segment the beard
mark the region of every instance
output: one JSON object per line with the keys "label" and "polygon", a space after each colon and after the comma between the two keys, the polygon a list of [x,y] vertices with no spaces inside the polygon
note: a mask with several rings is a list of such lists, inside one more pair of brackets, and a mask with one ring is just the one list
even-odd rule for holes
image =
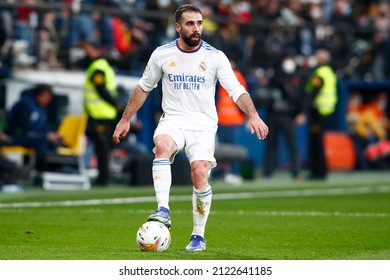
{"label": "beard", "polygon": [[[191,47],[195,47],[199,45],[201,40],[201,34],[193,34],[189,37],[182,35],[182,39],[187,45]],[[198,36],[197,38],[195,37]]]}

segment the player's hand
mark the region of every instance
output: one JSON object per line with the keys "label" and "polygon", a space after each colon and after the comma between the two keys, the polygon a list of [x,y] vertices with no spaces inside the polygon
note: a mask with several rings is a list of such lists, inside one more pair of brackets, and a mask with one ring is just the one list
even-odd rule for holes
{"label": "player's hand", "polygon": [[130,122],[123,119],[121,119],[116,126],[113,136],[113,139],[114,143],[118,144],[121,140],[125,138],[130,129]]}
{"label": "player's hand", "polygon": [[267,136],[269,131],[268,127],[259,116],[257,116],[249,119],[249,125],[251,133],[252,134],[256,133],[257,138],[261,140],[267,139],[266,138]]}

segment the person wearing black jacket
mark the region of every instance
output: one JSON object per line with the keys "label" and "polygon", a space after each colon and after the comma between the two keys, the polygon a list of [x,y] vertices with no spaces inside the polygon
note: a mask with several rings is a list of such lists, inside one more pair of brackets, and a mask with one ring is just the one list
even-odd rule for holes
{"label": "person wearing black jacket", "polygon": [[264,167],[263,174],[265,178],[271,177],[275,169],[277,158],[277,153],[278,137],[283,135],[290,153],[290,168],[292,176],[295,180],[301,180],[299,161],[295,133],[296,126],[305,122],[305,116],[303,113],[304,105],[301,97],[302,83],[302,79],[295,71],[296,65],[292,56],[287,55],[282,60],[281,65],[277,69],[274,76],[270,82],[270,95],[264,103],[263,101],[263,105],[267,110],[267,121],[269,128],[268,138],[266,142]]}

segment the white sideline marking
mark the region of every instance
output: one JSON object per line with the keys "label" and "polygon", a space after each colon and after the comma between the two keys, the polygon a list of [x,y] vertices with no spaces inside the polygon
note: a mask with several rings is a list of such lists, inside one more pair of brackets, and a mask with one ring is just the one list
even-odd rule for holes
{"label": "white sideline marking", "polygon": [[318,212],[314,211],[310,212],[305,212],[283,211],[251,211],[253,212],[247,211],[236,211],[238,212],[231,211],[226,213],[225,211],[221,211],[220,214],[227,215],[231,214],[232,215],[250,215],[273,216],[311,216],[316,217],[320,216],[325,217],[362,217],[373,217],[390,218],[390,213],[363,213],[355,212],[357,213],[345,212]]}
{"label": "white sideline marking", "polygon": [[[241,210],[235,211],[219,211],[211,210],[211,215],[234,215],[251,216],[255,215],[260,216],[297,216],[328,217],[361,217],[390,218],[390,213],[371,213],[365,212],[367,213],[357,212],[353,213],[349,212],[321,212],[313,211],[309,212],[281,211],[239,211]],[[150,214],[152,210],[135,210],[129,209],[128,213],[133,213]],[[175,210],[174,213],[177,214],[190,214],[192,211]]]}
{"label": "white sideline marking", "polygon": [[[281,190],[273,191],[253,192],[231,193],[213,194],[213,200],[249,199],[256,198],[287,197],[299,197],[322,196],[333,196],[359,194],[382,193],[390,193],[390,186],[364,187],[348,188],[316,189],[294,190]],[[155,202],[155,196],[150,196],[146,197],[139,197],[119,198],[103,199],[81,200],[56,201],[50,202],[26,202],[4,203],[0,203],[0,208],[27,208],[50,207],[60,207],[81,206],[104,205],[127,204],[149,202]],[[179,195],[177,196],[171,196],[170,201],[186,201],[192,198],[190,195]]]}

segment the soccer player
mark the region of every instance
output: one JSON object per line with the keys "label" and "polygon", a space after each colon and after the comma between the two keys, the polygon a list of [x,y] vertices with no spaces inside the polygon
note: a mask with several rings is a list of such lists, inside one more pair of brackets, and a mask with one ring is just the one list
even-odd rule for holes
{"label": "soccer player", "polygon": [[169,200],[171,181],[171,165],[176,154],[183,148],[190,163],[193,186],[192,202],[193,206],[193,229],[189,244],[185,247],[185,251],[201,251],[206,249],[206,243],[204,238],[206,222],[210,211],[212,196],[212,190],[208,180],[211,168],[216,167],[216,161],[214,157],[215,139],[218,120],[215,102],[215,91],[217,79],[228,92],[231,97],[243,111],[247,114],[251,133],[256,135],[258,139],[264,140],[268,133],[268,128],[259,116],[248,93],[238,81],[225,54],[201,39],[203,17],[201,11],[194,5],[187,4],[178,8],[175,13],[175,25],[179,38],[165,45],[158,47],[152,54],[142,76],[130,97],[125,110],[113,133],[113,141],[118,144],[126,135],[130,128],[130,121],[132,117],[144,103],[150,91],[157,86],[161,77],[163,94],[162,103],[163,112],[153,136],[155,156],[152,169],[154,186],[158,208],[156,212],[148,217],[148,221],[158,221],[164,223],[169,229],[171,226]]}

